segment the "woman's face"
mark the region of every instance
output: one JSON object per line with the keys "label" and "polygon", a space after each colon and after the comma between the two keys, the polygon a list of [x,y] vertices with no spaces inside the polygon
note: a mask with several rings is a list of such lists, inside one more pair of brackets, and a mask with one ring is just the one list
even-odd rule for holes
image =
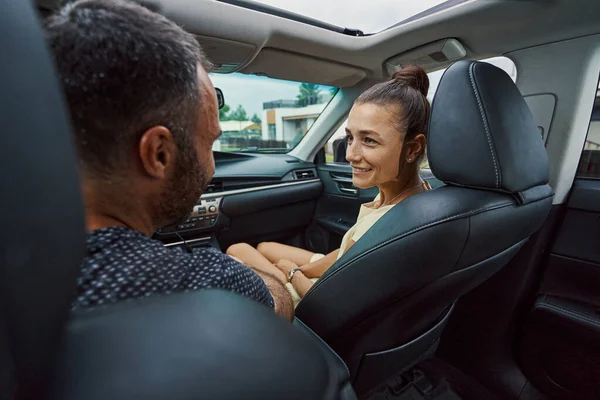
{"label": "woman's face", "polygon": [[352,166],[354,186],[364,189],[376,186],[380,187],[398,180],[400,157],[402,152],[404,132],[400,132],[394,127],[392,114],[400,111],[392,107],[376,105],[368,104],[355,104],[349,114],[346,130],[348,138],[348,144],[346,158]]}

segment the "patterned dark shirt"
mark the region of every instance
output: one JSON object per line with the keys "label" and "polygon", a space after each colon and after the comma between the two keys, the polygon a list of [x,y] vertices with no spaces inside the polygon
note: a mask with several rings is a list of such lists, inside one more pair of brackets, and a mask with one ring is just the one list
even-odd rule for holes
{"label": "patterned dark shirt", "polygon": [[81,309],[104,305],[130,299],[179,292],[187,292],[207,288],[220,288],[236,292],[273,308],[273,300],[266,286],[260,277],[250,269],[214,248],[195,248],[191,254],[179,248],[165,248],[161,242],[154,240],[139,232],[125,227],[110,227],[89,232],[86,241],[87,256],[81,266],[81,274],[78,280],[77,298],[73,305],[73,309]]}

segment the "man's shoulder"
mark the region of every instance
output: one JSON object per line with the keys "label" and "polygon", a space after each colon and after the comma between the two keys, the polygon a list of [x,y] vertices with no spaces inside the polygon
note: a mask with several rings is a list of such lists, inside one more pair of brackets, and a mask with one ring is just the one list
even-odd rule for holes
{"label": "man's shoulder", "polygon": [[226,278],[230,278],[238,275],[255,274],[250,268],[240,263],[226,254],[213,247],[200,247],[198,248],[193,248],[191,252],[183,250],[176,255],[177,259],[184,260],[193,269],[206,271],[212,275],[220,275]]}
{"label": "man's shoulder", "polygon": [[97,255],[102,258],[109,258],[113,260],[118,260],[120,255],[126,258],[140,258],[157,265],[165,263],[192,266],[210,266],[214,267],[228,263],[232,260],[223,253],[212,247],[197,247],[187,251],[182,247],[165,247],[163,243],[140,232],[124,227],[109,227],[88,232],[86,243],[88,256]]}
{"label": "man's shoulder", "polygon": [[137,246],[155,245],[156,241],[150,238],[141,232],[122,226],[112,226],[109,227],[88,231],[86,238],[86,245],[88,251],[101,250],[105,248],[109,248],[121,246],[126,247],[134,244]]}
{"label": "man's shoulder", "polygon": [[205,266],[227,266],[237,264],[234,260],[214,247],[198,247],[190,249],[192,251],[180,249],[182,251],[176,252],[177,256],[189,260],[189,262],[196,263]]}
{"label": "man's shoulder", "polygon": [[84,307],[144,296],[151,294],[162,294],[210,288],[217,288],[231,290],[272,307],[272,299],[264,283],[251,269],[212,247],[200,247],[187,250],[180,248],[167,248],[162,243],[134,230],[122,227],[114,227],[89,232],[87,242],[87,256],[83,262],[81,274],[78,282],[79,290],[78,305]]}
{"label": "man's shoulder", "polygon": [[191,272],[190,276],[194,276],[198,273],[208,277],[213,280],[218,282],[217,286],[224,289],[232,290],[247,297],[251,298],[272,308],[274,307],[273,299],[267,287],[263,281],[252,269],[229,256],[214,248],[210,247],[194,248],[192,252],[187,254],[193,260],[193,264],[192,268],[196,273]]}

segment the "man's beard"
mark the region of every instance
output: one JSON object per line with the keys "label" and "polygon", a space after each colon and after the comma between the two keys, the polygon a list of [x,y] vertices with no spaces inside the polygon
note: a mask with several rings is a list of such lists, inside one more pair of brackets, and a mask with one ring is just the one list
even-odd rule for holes
{"label": "man's beard", "polygon": [[181,149],[177,154],[174,172],[164,191],[160,197],[155,212],[155,220],[159,223],[155,226],[162,227],[174,223],[185,217],[192,211],[193,207],[198,201],[208,184],[210,179],[205,168],[201,165],[196,154],[196,150],[193,147],[189,149]]}

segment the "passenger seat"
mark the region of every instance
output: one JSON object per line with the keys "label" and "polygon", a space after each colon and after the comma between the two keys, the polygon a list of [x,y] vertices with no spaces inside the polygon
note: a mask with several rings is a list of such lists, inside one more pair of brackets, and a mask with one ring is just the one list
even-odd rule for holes
{"label": "passenger seat", "polygon": [[296,317],[323,338],[346,362],[351,372],[355,390],[361,396],[392,375],[410,368],[420,361],[433,355],[456,300],[500,270],[541,226],[550,211],[554,191],[548,185],[549,174],[547,154],[532,115],[518,89],[506,73],[491,64],[471,61],[460,61],[448,68],[441,79],[433,103],[429,127],[428,156],[433,175],[446,185],[410,197],[394,207],[383,217],[318,280],[296,308]]}

